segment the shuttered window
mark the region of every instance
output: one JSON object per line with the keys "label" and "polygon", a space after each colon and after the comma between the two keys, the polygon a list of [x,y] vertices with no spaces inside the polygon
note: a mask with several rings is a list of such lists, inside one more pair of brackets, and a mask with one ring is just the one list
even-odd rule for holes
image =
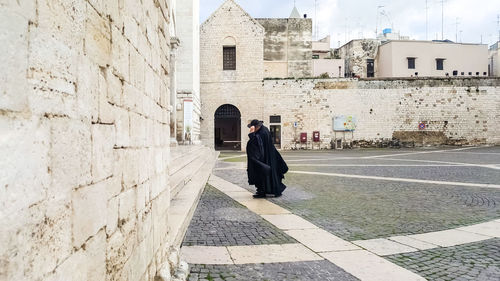
{"label": "shuttered window", "polygon": [[232,46],[234,47],[223,47],[223,70],[236,70],[236,47]]}

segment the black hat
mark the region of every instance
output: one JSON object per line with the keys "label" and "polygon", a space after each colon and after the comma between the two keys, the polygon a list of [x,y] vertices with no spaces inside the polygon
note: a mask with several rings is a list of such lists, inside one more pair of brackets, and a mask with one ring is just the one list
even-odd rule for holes
{"label": "black hat", "polygon": [[262,121],[260,121],[256,119],[254,121],[253,119],[250,123],[249,125],[248,123],[248,128],[251,128],[253,126],[258,127],[262,126],[264,122]]}

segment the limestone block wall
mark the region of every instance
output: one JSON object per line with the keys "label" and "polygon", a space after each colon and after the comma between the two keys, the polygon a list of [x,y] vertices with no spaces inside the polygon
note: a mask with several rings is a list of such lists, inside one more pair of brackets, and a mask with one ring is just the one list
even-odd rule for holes
{"label": "limestone block wall", "polygon": [[[266,80],[263,85],[264,107],[263,117],[265,121],[272,115],[281,115],[282,125],[282,149],[292,149],[301,132],[307,132],[310,139],[313,131],[321,131],[322,148],[329,148],[334,135],[333,128],[333,117],[339,115],[353,116],[357,118],[357,127],[353,135],[354,140],[374,143],[392,139],[396,132],[420,135],[419,124],[424,122],[427,126],[424,131],[443,134],[447,140],[441,144],[500,144],[500,79],[471,79],[367,80],[331,79],[329,80]],[[293,127],[294,122],[298,122],[298,128]],[[350,139],[352,134],[348,133],[345,138]],[[343,137],[340,133],[336,137]]]}
{"label": "limestone block wall", "polygon": [[0,104],[0,280],[153,280],[158,269],[166,260],[168,246],[166,242],[169,201],[168,175],[169,139],[169,59],[170,26],[169,1],[145,0],[141,1],[129,0],[37,0],[7,1],[0,4]]}
{"label": "limestone block wall", "polygon": [[265,77],[270,78],[282,78],[293,77],[297,78],[312,77],[313,73],[312,64],[312,20],[299,18],[280,19],[274,18],[255,19],[265,28],[264,47]]}
{"label": "limestone block wall", "polygon": [[[231,104],[237,107],[242,115],[241,121],[242,128],[246,128],[247,121],[262,116],[262,107],[258,105],[262,100],[263,66],[263,50],[264,30],[262,26],[252,18],[236,3],[232,0],[228,0],[205,22],[200,26],[201,88],[201,139],[203,144],[214,147],[214,115],[219,106],[226,104]],[[223,43],[226,38],[232,38],[236,43],[236,70],[223,71]],[[242,129],[242,140],[247,140],[247,130]]]}

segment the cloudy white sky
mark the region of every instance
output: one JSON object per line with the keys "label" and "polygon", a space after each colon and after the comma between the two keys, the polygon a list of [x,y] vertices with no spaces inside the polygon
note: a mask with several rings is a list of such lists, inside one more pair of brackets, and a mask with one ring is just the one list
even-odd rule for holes
{"label": "cloudy white sky", "polygon": [[[305,14],[317,21],[319,38],[331,34],[334,47],[352,39],[361,38],[374,38],[377,19],[377,6],[383,6],[379,11],[379,30],[393,26],[394,30],[413,39],[426,40],[426,0],[316,0],[318,9],[315,18],[315,0],[296,0],[296,4],[300,13]],[[456,40],[464,42],[492,44],[498,40],[499,34],[497,24],[497,17],[500,13],[500,0],[445,0],[444,9],[444,39]],[[250,15],[256,18],[275,17],[288,17],[293,9],[294,0],[236,0]],[[428,39],[441,39],[441,0],[428,0]],[[225,0],[200,0],[200,23],[209,17]],[[459,23],[457,29],[457,18]]]}

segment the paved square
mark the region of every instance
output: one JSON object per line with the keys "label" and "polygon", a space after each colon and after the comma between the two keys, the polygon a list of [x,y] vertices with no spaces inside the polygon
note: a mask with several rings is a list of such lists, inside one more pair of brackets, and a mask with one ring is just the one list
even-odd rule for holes
{"label": "paved square", "polygon": [[[269,223],[278,231],[273,236],[286,237],[278,243],[263,240],[255,245],[284,244],[287,238],[305,246],[328,260],[319,262],[323,267],[332,269],[333,263],[347,272],[347,280],[384,280],[384,269],[395,273],[394,278],[398,278],[399,274],[415,280],[500,280],[500,258],[497,244],[500,231],[500,147],[464,148],[376,149],[333,151],[299,151],[282,153],[290,168],[285,180],[288,187],[281,198],[268,198],[266,202],[277,204],[253,203],[244,191],[255,192],[254,187],[247,185],[245,157],[242,153],[225,153],[226,160],[219,161],[214,172],[214,185],[231,198],[244,204],[265,223]],[[299,262],[284,262],[284,269],[303,271],[305,277],[309,273],[307,263],[318,264],[314,261]],[[220,273],[230,269],[236,272],[250,270],[253,266],[212,266],[210,272]],[[283,280],[288,271],[272,274],[266,271],[266,280]],[[191,226],[201,233],[209,229],[201,223],[195,220]],[[235,274],[234,280],[254,280]],[[196,265],[193,274],[200,277],[196,271],[204,266]],[[241,245],[236,237],[231,246]],[[315,277],[306,280],[330,280]]]}

